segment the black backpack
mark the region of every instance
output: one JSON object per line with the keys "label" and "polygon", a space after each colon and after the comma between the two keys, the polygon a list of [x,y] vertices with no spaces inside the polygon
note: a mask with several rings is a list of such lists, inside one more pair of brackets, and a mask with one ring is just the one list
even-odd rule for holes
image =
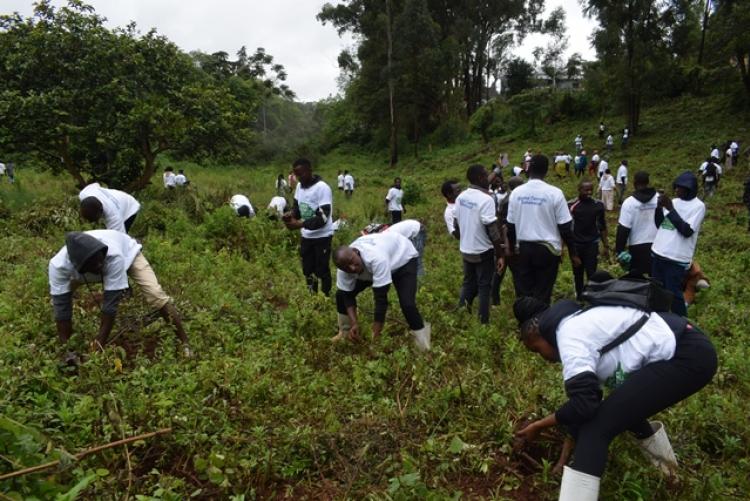
{"label": "black backpack", "polygon": [[704,179],[709,177],[713,178],[713,182],[717,180],[718,172],[717,165],[713,162],[709,162],[706,168]]}

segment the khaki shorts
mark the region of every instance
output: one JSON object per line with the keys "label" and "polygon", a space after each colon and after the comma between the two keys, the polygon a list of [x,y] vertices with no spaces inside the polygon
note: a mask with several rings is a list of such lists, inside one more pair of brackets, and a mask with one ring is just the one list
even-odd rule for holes
{"label": "khaki shorts", "polygon": [[154,272],[146,258],[139,252],[127,272],[129,276],[141,289],[149,306],[157,310],[165,306],[171,299],[164,291],[160,285]]}

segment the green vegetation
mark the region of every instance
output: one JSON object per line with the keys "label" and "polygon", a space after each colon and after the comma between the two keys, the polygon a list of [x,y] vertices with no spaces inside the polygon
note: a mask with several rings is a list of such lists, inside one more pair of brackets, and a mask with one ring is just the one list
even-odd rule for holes
{"label": "green vegetation", "polygon": [[[323,498],[422,499],[490,498],[535,499],[555,497],[559,480],[550,472],[561,446],[561,436],[547,436],[522,454],[513,451],[513,432],[522,421],[551,412],[564,398],[559,370],[526,352],[515,339],[510,279],[503,284],[502,306],[493,308],[491,324],[483,328],[473,316],[454,309],[462,275],[457,245],[444,231],[439,184],[447,177],[463,178],[469,162],[490,163],[504,150],[516,161],[527,147],[549,153],[561,148],[570,150],[576,133],[595,138],[597,119],[536,124],[536,139],[520,139],[510,131],[428,152],[390,169],[383,158],[332,152],[317,163],[318,170],[330,183],[339,169],[350,169],[358,180],[353,199],[335,194],[335,212],[346,215],[350,225],[335,236],[334,245],[350,241],[373,216],[381,218],[384,193],[397,174],[415,201],[407,215],[427,223],[426,276],[417,298],[423,315],[433,326],[433,351],[423,356],[414,351],[393,296],[384,335],[381,341],[332,345],[336,316],[332,299],[307,294],[297,256],[297,236],[262,216],[249,221],[236,218],[225,202],[234,193],[246,193],[260,209],[272,198],[275,175],[288,172],[289,162],[260,168],[174,163],[185,170],[193,183],[185,192],[164,192],[158,184],[136,194],[144,205],[131,233],[139,239],[160,280],[186,318],[186,327],[198,355],[193,360],[180,360],[169,328],[160,320],[153,322],[139,293],[122,305],[114,331],[120,335],[103,353],[91,353],[75,374],[60,368],[61,347],[56,340],[47,287],[47,261],[62,246],[64,232],[81,228],[72,180],[19,164],[17,185],[0,184],[0,474],[60,458],[64,467],[0,483],[0,493],[10,499],[74,499],[78,491],[87,498],[187,499]],[[746,211],[738,204],[748,164],[743,158],[740,168],[729,173],[708,205],[708,215],[699,239],[697,258],[712,282],[689,313],[711,336],[719,351],[720,369],[712,384],[695,396],[662,414],[681,463],[681,484],[669,486],[626,436],[612,443],[602,499],[733,499],[750,492],[750,432],[745,424],[750,411],[750,352],[747,325],[749,246]],[[739,112],[728,121],[728,101],[682,98],[643,111],[641,132],[627,153],[632,171],[650,170],[654,186],[666,188],[677,172],[698,167],[710,144],[732,136],[749,141],[748,129],[736,128],[750,117]],[[85,352],[98,324],[97,286],[79,290],[75,305],[73,347]],[[69,456],[88,447],[171,426],[172,433],[72,462]],[[568,260],[564,262],[554,296],[571,297],[574,286]],[[549,178],[573,197],[575,180],[557,180]],[[606,123],[623,123],[624,116],[607,116]],[[708,124],[696,116],[718,117]],[[366,294],[360,307],[371,310]],[[624,155],[616,149],[611,165]]]}

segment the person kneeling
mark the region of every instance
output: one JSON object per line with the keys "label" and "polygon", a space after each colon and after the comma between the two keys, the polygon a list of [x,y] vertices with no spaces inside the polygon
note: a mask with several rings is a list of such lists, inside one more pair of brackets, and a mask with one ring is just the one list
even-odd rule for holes
{"label": "person kneeling", "polygon": [[92,230],[84,232],[71,232],[66,234],[65,245],[49,262],[49,282],[58,336],[64,344],[72,336],[72,298],[74,290],[81,284],[96,280],[102,282],[104,291],[99,331],[95,341],[100,349],[106,345],[110,333],[113,327],[118,305],[128,289],[128,275],[142,288],[149,306],[159,311],[165,320],[173,324],[176,334],[183,345],[183,354],[188,357],[193,356],[179,314],[160,285],[150,265],[141,252],[141,245],[126,234],[115,230]]}
{"label": "person kneeling", "polygon": [[338,247],[334,253],[333,259],[337,269],[337,288],[336,299],[339,327],[339,333],[335,339],[359,339],[356,296],[367,287],[373,287],[374,304],[373,336],[377,337],[381,334],[388,306],[388,291],[392,282],[395,286],[401,309],[412,332],[418,350],[426,351],[430,349],[431,327],[422,318],[416,305],[418,253],[414,246],[407,238],[396,232],[387,232],[362,236],[347,246]]}
{"label": "person kneeling", "polygon": [[[520,338],[526,348],[550,362],[561,362],[566,393],[569,400],[553,414],[530,424],[518,432],[518,436],[528,441],[532,440],[545,428],[559,424],[567,428],[576,440],[572,467],[565,466],[559,499],[567,501],[595,501],[598,497],[600,478],[604,472],[609,444],[618,435],[626,431],[634,434],[646,456],[665,473],[673,474],[678,463],[661,422],[649,422],[648,418],[697,392],[710,382],[717,369],[717,357],[714,347],[704,333],[684,318],[672,313],[646,313],[636,308],[621,306],[597,306],[583,310],[575,301],[563,300],[549,307],[541,301],[529,297],[516,300],[513,311],[520,324]],[[613,388],[607,397],[602,400],[602,385]]]}

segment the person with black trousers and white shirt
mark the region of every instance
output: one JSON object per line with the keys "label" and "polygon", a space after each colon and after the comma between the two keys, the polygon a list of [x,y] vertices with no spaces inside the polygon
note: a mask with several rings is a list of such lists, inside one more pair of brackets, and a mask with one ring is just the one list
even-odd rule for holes
{"label": "person with black trousers and white shirt", "polygon": [[628,160],[623,160],[618,168],[615,181],[618,194],[618,204],[622,204],[623,202],[625,190],[627,186],[628,178]]}
{"label": "person with black trousers and white shirt", "polygon": [[[594,501],[598,499],[600,479],[605,469],[609,444],[617,436],[627,431],[633,434],[645,456],[666,475],[673,475],[677,466],[677,461],[663,424],[649,418],[696,393],[710,382],[717,369],[716,351],[707,336],[686,319],[670,313],[645,313],[641,310],[624,306],[597,306],[583,310],[575,301],[563,300],[549,307],[533,298],[523,298],[514,303],[514,312],[520,326],[520,339],[526,348],[550,362],[561,362],[567,401],[554,413],[531,423],[516,434],[527,442],[533,440],[546,428],[561,424],[576,440],[572,465],[564,467],[559,501]],[[617,339],[629,330],[634,331],[629,338]],[[609,394],[603,399],[602,386],[610,388]]]}
{"label": "person with black trousers and white shirt", "polygon": [[574,267],[581,267],[581,260],[577,255],[573,239],[572,220],[565,197],[560,189],[543,182],[548,170],[548,158],[542,155],[536,155],[532,158],[529,173],[529,181],[514,190],[510,195],[508,213],[508,235],[511,245],[516,245],[518,253],[513,271],[515,285],[521,296],[532,296],[549,304],[559,268],[563,240],[567,247]]}
{"label": "person with black trousers and white shirt", "polygon": [[388,191],[385,200],[386,211],[391,217],[391,224],[395,224],[401,221],[406,211],[403,205],[403,199],[404,193],[401,186],[401,178],[395,178],[393,186]]}
{"label": "person with black trousers and white shirt", "polygon": [[615,254],[619,263],[628,270],[631,275],[650,276],[651,272],[651,247],[657,231],[653,221],[653,212],[656,208],[658,197],[655,189],[649,186],[649,174],[644,171],[638,171],[634,176],[634,193],[623,202],[620,211],[616,235]]}
{"label": "person with black trousers and white shirt", "polygon": [[489,190],[489,180],[487,170],[481,165],[477,164],[469,167],[466,176],[471,185],[457,197],[455,207],[455,226],[459,235],[460,249],[463,259],[463,269],[464,275],[461,306],[470,306],[474,297],[479,296],[479,321],[485,324],[489,322],[490,306],[490,288],[495,269],[500,270],[504,267],[504,256],[503,238],[498,224],[495,201]]}
{"label": "person with black trousers and white shirt", "polygon": [[652,247],[652,276],[674,295],[671,311],[682,316],[688,315],[683,293],[683,283],[693,258],[699,233],[706,211],[704,203],[697,198],[698,184],[696,176],[690,172],[685,172],[675,179],[673,187],[678,198],[672,199],[665,195],[659,196],[654,214],[654,222],[658,229]]}
{"label": "person with black trousers and white shirt", "polygon": [[303,272],[309,289],[315,294],[318,290],[318,280],[322,291],[326,296],[330,293],[332,282],[329,264],[333,231],[332,212],[332,190],[318,175],[313,175],[310,161],[301,157],[293,163],[293,172],[299,182],[295,190],[293,207],[291,212],[284,214],[282,219],[289,230],[301,230],[300,252]]}
{"label": "person with black trousers and white shirt", "polygon": [[388,306],[388,291],[392,282],[396,290],[402,312],[412,332],[416,346],[422,351],[430,350],[430,325],[424,322],[416,305],[418,262],[418,252],[410,240],[396,231],[388,231],[381,233],[368,234],[357,239],[348,246],[341,246],[335,250],[333,259],[337,269],[337,289],[336,298],[339,326],[339,333],[334,339],[359,339],[356,296],[367,287],[372,287],[374,300],[374,317],[372,327],[373,337],[377,338],[381,334]]}
{"label": "person with black trousers and white shirt", "polygon": [[602,252],[605,258],[609,260],[609,253],[604,203],[593,198],[593,183],[588,180],[582,180],[578,186],[579,196],[568,203],[570,212],[573,219],[573,237],[576,255],[581,259],[582,265],[573,268],[576,297],[580,299],[584,284],[584,270],[588,281],[598,268],[599,241],[603,243]]}

